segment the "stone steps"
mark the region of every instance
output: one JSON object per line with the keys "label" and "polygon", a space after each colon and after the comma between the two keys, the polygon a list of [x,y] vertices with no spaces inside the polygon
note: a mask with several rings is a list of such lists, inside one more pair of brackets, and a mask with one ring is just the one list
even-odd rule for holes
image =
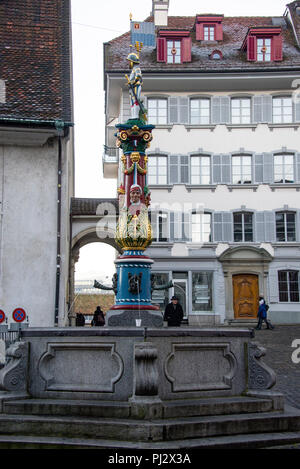
{"label": "stone steps", "polygon": [[284,412],[268,412],[226,415],[203,416],[152,420],[136,420],[124,418],[120,419],[87,417],[11,414],[0,414],[0,435],[11,435],[15,437],[26,436],[91,439],[98,440],[107,439],[115,442],[119,441],[153,443],[191,440],[207,438],[214,438],[238,435],[284,432],[299,432],[300,437],[300,410],[291,409]]}
{"label": "stone steps", "polygon": [[[4,401],[3,408],[3,412],[8,414],[40,415],[109,418],[137,418],[131,414],[131,405],[127,402],[111,402],[79,400],[31,399]],[[164,401],[162,404],[162,413],[160,417],[165,419],[183,417],[240,414],[249,413],[268,412],[273,410],[273,400],[267,398],[235,397],[229,398],[212,398],[192,400]]]}

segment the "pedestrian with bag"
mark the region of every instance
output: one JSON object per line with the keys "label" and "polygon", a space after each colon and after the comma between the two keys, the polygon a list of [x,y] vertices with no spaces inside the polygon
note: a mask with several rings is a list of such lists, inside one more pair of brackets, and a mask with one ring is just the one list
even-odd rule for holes
{"label": "pedestrian with bag", "polygon": [[258,323],[256,327],[256,330],[261,330],[262,324],[264,322],[266,323],[267,329],[274,329],[274,327],[271,323],[267,318],[267,312],[269,308],[269,306],[267,305],[263,296],[260,296],[259,298],[259,302],[258,315],[257,313],[258,319]]}
{"label": "pedestrian with bag", "polygon": [[183,319],[183,310],[181,304],[180,306],[178,298],[174,295],[171,299],[171,303],[169,303],[166,307],[164,315],[164,321],[167,321],[169,327],[180,327],[182,319]]}
{"label": "pedestrian with bag", "polygon": [[103,311],[102,311],[100,306],[97,306],[96,310],[95,310],[93,318],[91,322],[91,326],[104,326],[105,324],[105,319]]}

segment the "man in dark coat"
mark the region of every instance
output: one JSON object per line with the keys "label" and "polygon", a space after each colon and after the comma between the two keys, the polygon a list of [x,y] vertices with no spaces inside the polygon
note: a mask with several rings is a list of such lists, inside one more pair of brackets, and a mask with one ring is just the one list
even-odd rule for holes
{"label": "man in dark coat", "polygon": [[100,306],[97,306],[95,313],[94,311],[94,316],[91,323],[91,326],[104,326],[105,324],[105,320],[103,311],[102,311]]}
{"label": "man in dark coat", "polygon": [[166,307],[164,315],[164,321],[167,321],[169,327],[180,327],[182,319],[183,319],[183,311],[182,307],[178,302],[178,298],[174,295],[171,299],[171,303],[169,303]]}

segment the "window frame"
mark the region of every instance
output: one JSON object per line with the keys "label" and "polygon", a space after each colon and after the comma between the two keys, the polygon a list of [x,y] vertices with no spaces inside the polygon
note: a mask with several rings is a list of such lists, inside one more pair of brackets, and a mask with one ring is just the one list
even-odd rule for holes
{"label": "window frame", "polygon": [[[233,96],[231,97],[230,98],[230,114],[231,124],[236,125],[248,125],[252,123],[252,97],[246,96]],[[242,105],[242,101],[247,101],[249,104],[249,121],[245,122],[241,122],[242,118],[243,118],[242,113],[242,109],[243,109]],[[239,109],[239,116],[233,116],[233,109],[235,109],[233,106],[234,101],[239,101],[240,103],[239,107],[236,109]],[[237,117],[239,118],[239,122],[234,122],[232,118]]]}
{"label": "window frame", "polygon": [[[178,64],[182,63],[182,39],[172,38],[167,38],[167,59],[166,63],[169,64]],[[179,53],[173,54],[171,53],[172,55],[169,54],[169,44],[172,43],[172,49],[170,50],[176,50],[177,53],[177,46],[179,49]],[[176,56],[178,58],[179,56],[179,61],[175,61]],[[169,61],[169,57],[171,57],[174,59],[171,61]],[[178,47],[177,45],[176,47],[175,43],[179,43]]]}
{"label": "window frame", "polygon": [[[198,212],[195,211],[191,212],[191,242],[195,244],[197,244],[212,243],[213,237],[213,220],[212,213],[207,211],[202,212]],[[199,240],[195,240],[194,237],[194,232],[195,234],[193,227],[197,224],[193,222],[193,217],[197,215],[201,217],[200,220],[199,226],[200,230],[195,233],[199,233],[201,235],[201,239]],[[208,241],[203,239],[206,233],[206,232],[203,228],[209,224],[202,221],[204,216],[209,216],[210,218],[209,227],[210,225],[209,237]]]}
{"label": "window frame", "polygon": [[[293,153],[284,152],[282,153],[275,153],[273,157],[274,159],[274,164],[273,162],[274,169],[273,173],[274,180],[274,184],[294,184],[295,182],[296,169],[295,164],[295,154]],[[292,157],[292,165],[291,163],[293,174],[293,180],[286,180],[286,166],[287,166],[291,165],[285,162],[286,157]],[[276,180],[276,174],[275,170],[276,166],[282,166],[282,172],[279,174],[282,175],[282,179],[279,181]],[[276,157],[282,157],[283,161],[282,164],[276,163]]]}
{"label": "window frame", "polygon": [[[163,126],[168,125],[169,119],[169,102],[168,97],[162,97],[148,96],[147,99],[148,120],[148,123],[152,125],[161,125]],[[155,110],[158,111],[158,102],[161,101],[165,102],[166,106],[166,121],[162,123],[155,122],[151,122],[149,110],[150,109],[151,109],[148,103],[152,101],[156,101],[157,102]],[[157,119],[159,117],[157,111],[155,118]]]}
{"label": "window frame", "polygon": [[[156,229],[156,233],[153,233],[153,242],[169,242],[170,240],[170,214],[168,211],[162,210],[152,210],[154,211],[150,211],[150,218],[152,226],[152,230],[153,228],[153,223]],[[162,236],[164,234],[163,232],[164,226],[162,222],[161,223],[162,218],[162,214],[166,216],[166,222],[165,226],[166,232],[166,237]],[[153,222],[153,218],[151,217],[155,217],[155,225]]]}
{"label": "window frame", "polygon": [[[272,123],[275,124],[290,124],[294,123],[294,111],[293,100],[292,96],[288,95],[274,95],[276,96],[272,96]],[[291,109],[290,117],[291,117],[289,121],[285,122],[284,119],[284,112],[283,112],[285,108],[282,101],[280,106],[274,106],[274,101],[277,100],[283,100],[285,99],[289,99],[291,104],[287,107]],[[281,113],[277,116],[281,118],[279,122],[275,122],[274,118],[276,117],[273,110],[277,108],[281,108]]]}
{"label": "window frame", "polygon": [[[190,155],[190,159],[189,163],[190,169],[190,179],[189,184],[192,185],[211,185],[212,183],[212,159],[210,155],[198,154],[192,154],[194,155]],[[202,168],[205,167],[209,167],[208,182],[203,182],[203,177],[208,176],[204,174],[202,174]],[[195,165],[193,166],[192,161],[197,158],[198,158],[200,162],[200,165]],[[193,174],[193,167],[199,168],[199,175],[197,175]],[[202,159],[207,159],[209,160],[208,165],[203,165],[201,162]],[[198,176],[198,182],[193,182],[192,178],[194,177],[192,176]]]}
{"label": "window frame", "polygon": [[[148,154],[148,170],[147,181],[149,185],[168,185],[169,174],[168,161],[168,155],[162,154]],[[159,158],[164,158],[165,160],[165,165],[163,165],[166,169],[165,182],[160,182],[159,179],[160,176],[165,176],[160,174],[159,169],[163,166],[160,165]],[[153,175],[150,175],[149,170],[151,166],[151,162],[154,158],[156,159],[156,163],[155,168],[156,169],[155,174],[156,181],[154,182],[150,182],[149,177],[153,177]]]}
{"label": "window frame", "polygon": [[[275,214],[275,224],[276,242],[296,242],[297,240],[297,213],[293,211],[276,211]],[[278,230],[277,215],[283,215],[284,217],[284,240],[282,240],[278,239]],[[287,215],[293,215],[294,217],[294,223],[293,221],[294,227],[294,239],[292,240],[288,240],[288,226]]]}
{"label": "window frame", "polygon": [[[278,278],[277,276],[278,284],[278,297],[279,303],[299,303],[300,299],[299,270],[288,269],[286,270],[278,270]],[[292,273],[297,273],[297,290],[292,290],[291,287],[291,283],[293,283],[290,277],[291,272]],[[297,296],[298,294],[298,299],[294,301],[291,299],[291,295],[296,293]],[[287,289],[286,291],[281,289],[281,285],[286,282]],[[285,281],[280,280],[280,275],[281,275],[286,273],[286,277]],[[281,300],[282,295],[285,295],[283,294],[287,294],[287,299],[283,299]]]}
{"label": "window frame", "polygon": [[[249,185],[253,184],[253,156],[249,154],[232,154],[231,157],[231,176],[232,184],[235,185]],[[244,165],[240,164],[239,167],[240,167],[240,171],[239,175],[241,176],[240,178],[240,182],[235,182],[234,177],[234,173],[233,168],[238,166],[239,165],[234,165],[234,160],[235,158],[239,158],[242,163],[243,159],[249,158],[251,162],[250,161],[250,165]],[[251,171],[251,175],[250,180],[251,181],[245,182],[244,178],[245,174],[243,168],[245,166],[250,166]]]}
{"label": "window frame", "polygon": [[[207,42],[212,41],[216,41],[216,24],[212,23],[204,23],[203,26],[203,35],[204,39],[203,40]],[[213,31],[213,39],[211,36],[211,31]],[[208,32],[207,39],[206,36],[206,30]]]}
{"label": "window frame", "polygon": [[[201,96],[197,96],[193,97],[193,96],[189,98],[189,121],[190,125],[201,126],[211,125],[211,98],[209,97]],[[198,123],[193,123],[192,120],[192,102],[197,102],[198,100],[199,104],[204,101],[209,103],[207,108],[205,108],[201,109],[201,105],[198,106],[198,110],[199,112],[197,118],[200,118]],[[200,122],[203,117],[202,115],[201,117],[201,111],[205,109],[208,109],[208,122]]]}
{"label": "window frame", "polygon": [[[245,210],[243,211],[234,211],[233,214],[233,242],[236,243],[253,243],[255,238],[254,221],[254,213],[250,211]],[[236,226],[235,220],[235,216],[237,215],[241,215],[241,219],[242,231],[241,230],[242,236],[242,240],[236,240],[235,237],[235,224]],[[251,215],[252,240],[246,240],[245,237],[246,232],[245,231],[245,224],[246,226],[245,219],[245,215]]]}

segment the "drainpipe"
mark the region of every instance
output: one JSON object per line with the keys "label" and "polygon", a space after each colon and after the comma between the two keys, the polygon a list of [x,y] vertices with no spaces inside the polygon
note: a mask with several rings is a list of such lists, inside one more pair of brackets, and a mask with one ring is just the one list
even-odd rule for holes
{"label": "drainpipe", "polygon": [[62,137],[64,134],[64,125],[60,121],[55,124],[58,134],[58,153],[57,176],[57,242],[56,265],[56,276],[55,299],[54,326],[57,326],[59,317],[59,304],[60,290],[61,268],[61,220],[62,202],[61,198],[62,188]]}

